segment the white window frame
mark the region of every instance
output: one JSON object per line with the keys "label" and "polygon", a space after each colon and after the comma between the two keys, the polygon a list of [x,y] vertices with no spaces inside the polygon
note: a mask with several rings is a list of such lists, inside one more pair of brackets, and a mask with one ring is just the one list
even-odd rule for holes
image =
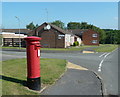
{"label": "white window frame", "polygon": [[60,36],[58,36],[58,39],[62,39],[62,37]]}
{"label": "white window frame", "polygon": [[98,40],[92,40],[93,45],[94,44],[98,43]]}
{"label": "white window frame", "polygon": [[59,33],[58,38],[59,39],[63,39],[61,38],[65,36],[64,35],[60,35]]}
{"label": "white window frame", "polygon": [[92,34],[92,37],[98,37],[98,34]]}

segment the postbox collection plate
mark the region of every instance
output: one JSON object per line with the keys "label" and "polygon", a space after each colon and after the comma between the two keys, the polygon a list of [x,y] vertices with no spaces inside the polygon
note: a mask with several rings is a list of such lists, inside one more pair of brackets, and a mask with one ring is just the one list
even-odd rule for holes
{"label": "postbox collection plate", "polygon": [[40,49],[38,49],[38,56],[40,56]]}

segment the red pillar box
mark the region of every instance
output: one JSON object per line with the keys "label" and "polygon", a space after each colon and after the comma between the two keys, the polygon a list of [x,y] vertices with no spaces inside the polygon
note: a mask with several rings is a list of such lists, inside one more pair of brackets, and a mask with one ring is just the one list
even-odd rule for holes
{"label": "red pillar box", "polygon": [[26,47],[27,51],[27,85],[29,89],[36,90],[40,90],[41,86],[41,82],[40,69],[40,42],[38,42],[42,39],[38,37],[30,36],[32,37],[26,37],[25,39],[27,43],[27,49]]}

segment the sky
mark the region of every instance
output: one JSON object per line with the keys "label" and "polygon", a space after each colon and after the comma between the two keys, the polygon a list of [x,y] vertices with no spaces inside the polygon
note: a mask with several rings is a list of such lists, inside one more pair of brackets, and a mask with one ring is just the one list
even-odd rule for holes
{"label": "sky", "polygon": [[103,29],[118,29],[118,3],[116,2],[2,2],[2,27],[5,28],[19,28],[19,22],[17,18],[14,17],[16,16],[19,18],[20,22],[20,28],[26,28],[26,25],[32,22],[35,24],[39,24],[39,25],[45,22],[52,22],[56,20],[59,20],[65,23],[66,26],[68,22],[87,22],[88,24],[92,24]]}

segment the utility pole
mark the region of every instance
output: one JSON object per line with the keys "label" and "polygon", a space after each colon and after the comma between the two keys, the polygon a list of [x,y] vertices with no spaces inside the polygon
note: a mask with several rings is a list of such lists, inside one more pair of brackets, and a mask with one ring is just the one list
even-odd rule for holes
{"label": "utility pole", "polygon": [[20,33],[20,19],[16,16],[14,17],[18,20],[19,30],[19,50],[21,50],[21,44]]}
{"label": "utility pole", "polygon": [[46,9],[46,17],[48,23],[48,9],[46,7],[45,11]]}

